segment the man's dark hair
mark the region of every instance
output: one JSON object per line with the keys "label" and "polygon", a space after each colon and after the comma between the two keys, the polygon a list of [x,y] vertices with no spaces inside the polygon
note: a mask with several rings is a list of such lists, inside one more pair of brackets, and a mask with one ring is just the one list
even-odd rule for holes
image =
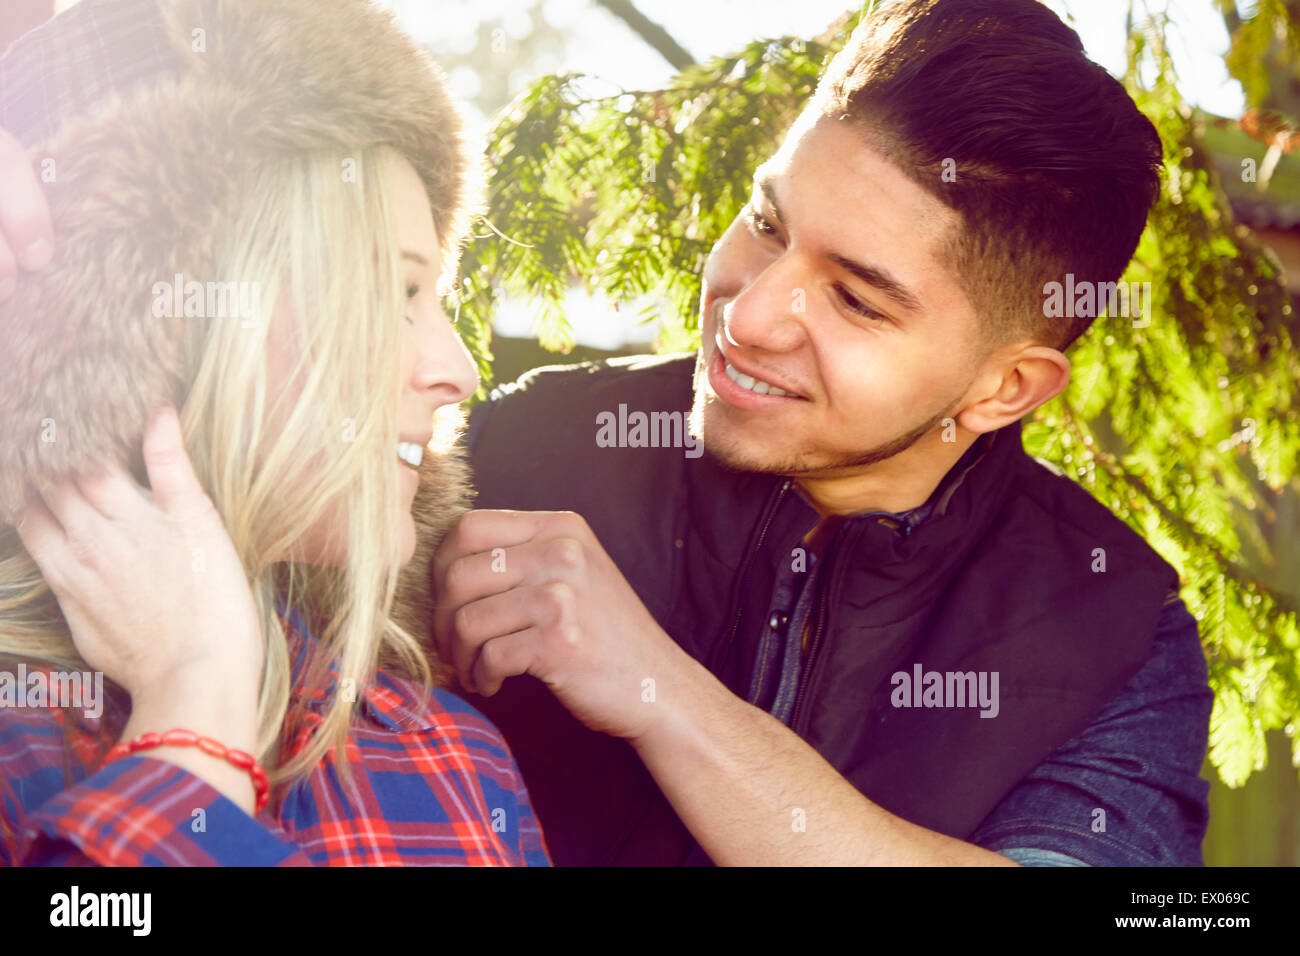
{"label": "man's dark hair", "polygon": [[810,108],[861,125],[870,142],[911,178],[961,216],[961,227],[946,254],[986,329],[985,343],[991,347],[1022,335],[1063,350],[1091,325],[1091,317],[1049,318],[1044,315],[1044,284],[1073,274],[1075,282],[1111,283],[1120,278],[1139,241],[1150,207],[1159,193],[1162,150],[1158,133],[1115,78],[1085,56],[1079,36],[1046,7],[1033,0],[900,0],[868,16],[829,65]]}

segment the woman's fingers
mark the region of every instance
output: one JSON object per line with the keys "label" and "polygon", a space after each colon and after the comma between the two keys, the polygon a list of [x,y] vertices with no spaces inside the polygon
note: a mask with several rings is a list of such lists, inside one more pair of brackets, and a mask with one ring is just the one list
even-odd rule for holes
{"label": "woman's fingers", "polygon": [[0,201],[0,300],[8,298],[12,293],[16,276],[15,266],[31,271],[42,269],[51,261],[53,253],[51,216],[44,192],[25,149],[12,135],[0,129],[0,183],[5,183]]}
{"label": "woman's fingers", "polygon": [[0,232],[0,304],[10,298],[16,289],[18,269],[16,260],[11,249],[7,245],[2,232]]}
{"label": "woman's fingers", "polygon": [[174,408],[168,406],[158,410],[151,419],[144,436],[143,455],[155,505],[168,514],[179,516],[206,510],[210,505],[203,489],[195,474],[184,445],[178,415]]}
{"label": "woman's fingers", "polygon": [[61,527],[65,542],[77,558],[92,564],[97,541],[103,517],[84,497],[73,478],[68,478],[41,492],[40,496],[49,512]]}
{"label": "woman's fingers", "polygon": [[35,551],[45,551],[49,542],[62,542],[65,536],[61,526],[37,493],[31,491],[18,513],[17,531],[26,549],[35,557]]}
{"label": "woman's fingers", "polygon": [[77,476],[75,480],[77,488],[88,503],[104,517],[130,525],[140,514],[140,506],[148,501],[143,491],[125,469],[114,464],[91,474]]}
{"label": "woman's fingers", "polygon": [[16,530],[24,547],[52,588],[61,589],[69,562],[67,556],[67,539],[63,528],[38,494],[31,493],[19,513]]}

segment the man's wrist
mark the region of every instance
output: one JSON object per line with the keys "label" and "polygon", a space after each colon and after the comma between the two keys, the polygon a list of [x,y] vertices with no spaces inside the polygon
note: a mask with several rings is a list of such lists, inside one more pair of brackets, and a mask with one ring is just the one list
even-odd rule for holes
{"label": "man's wrist", "polygon": [[729,691],[697,661],[673,642],[668,677],[656,681],[654,699],[642,705],[656,708],[643,732],[629,741],[644,761],[651,753],[678,750],[693,743],[703,723],[702,715],[712,707],[717,708],[716,698],[719,693],[731,696]]}

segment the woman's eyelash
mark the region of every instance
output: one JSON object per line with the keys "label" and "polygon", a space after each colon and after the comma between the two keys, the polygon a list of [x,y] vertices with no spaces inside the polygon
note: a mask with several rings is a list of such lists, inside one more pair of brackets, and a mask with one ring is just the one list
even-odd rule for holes
{"label": "woman's eyelash", "polygon": [[858,314],[875,321],[887,321],[886,317],[866,304],[846,290],[842,285],[837,284],[833,287],[846,307]]}
{"label": "woman's eyelash", "polygon": [[757,233],[764,235],[771,236],[776,234],[776,230],[772,223],[759,213],[753,205],[747,207],[746,212],[746,219],[751,229]]}
{"label": "woman's eyelash", "polygon": [[[417,296],[421,287],[417,284],[412,284],[407,286],[407,294],[408,302]],[[414,325],[414,321],[409,314],[403,317],[408,324]]]}

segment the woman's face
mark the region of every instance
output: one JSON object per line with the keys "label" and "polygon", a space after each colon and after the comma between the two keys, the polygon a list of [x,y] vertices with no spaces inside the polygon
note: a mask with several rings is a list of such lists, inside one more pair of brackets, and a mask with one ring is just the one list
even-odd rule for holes
{"label": "woman's face", "polygon": [[[427,447],[433,435],[434,414],[441,407],[459,404],[478,389],[477,368],[442,307],[440,283],[443,279],[439,241],[424,185],[409,161],[399,157],[389,162],[387,172],[395,201],[402,276],[407,294],[398,388],[398,446],[391,451],[391,464],[399,471],[400,507],[393,521],[400,564],[409,563],[415,548],[415,529],[410,510],[418,487],[417,468],[422,456],[436,453]],[[318,565],[341,565],[345,561],[338,535],[329,532],[337,520],[328,513],[301,538],[292,559]],[[271,345],[272,381],[285,379],[276,375],[276,367],[292,368],[293,358],[273,335]]]}
{"label": "woman's face", "polygon": [[434,412],[445,406],[458,404],[477,391],[478,376],[475,364],[441,305],[443,273],[438,238],[424,185],[412,165],[400,156],[390,164],[389,173],[395,196],[399,245],[404,280],[408,294],[399,383],[398,418],[399,448],[395,450],[394,465],[400,469],[404,493],[398,532],[402,565],[409,561],[415,548],[415,531],[410,509],[418,484],[417,471],[421,454],[430,454]]}

